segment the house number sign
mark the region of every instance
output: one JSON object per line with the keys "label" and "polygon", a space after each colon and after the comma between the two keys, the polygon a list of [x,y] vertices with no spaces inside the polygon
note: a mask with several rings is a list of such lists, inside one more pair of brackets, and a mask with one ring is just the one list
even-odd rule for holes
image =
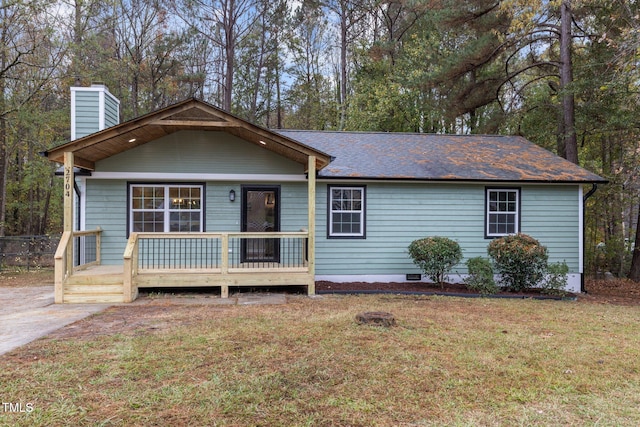
{"label": "house number sign", "polygon": [[71,197],[72,185],[72,167],[68,166],[64,166],[64,193],[65,197]]}

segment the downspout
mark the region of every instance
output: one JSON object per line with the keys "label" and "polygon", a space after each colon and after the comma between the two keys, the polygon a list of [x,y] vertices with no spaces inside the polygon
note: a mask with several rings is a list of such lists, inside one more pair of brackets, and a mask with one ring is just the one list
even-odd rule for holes
{"label": "downspout", "polygon": [[[583,239],[582,246],[584,251],[586,240],[586,234],[585,230],[586,226],[585,217],[586,205],[586,201],[597,191],[598,187],[596,183],[592,183],[592,187],[583,197],[582,223],[583,225]],[[582,268],[583,272],[581,275],[581,290],[580,288],[581,293],[587,293],[585,288],[584,277],[585,272],[584,269],[584,259]]]}
{"label": "downspout", "polygon": [[[81,225],[81,193],[79,188],[75,179],[74,180],[74,192],[77,199],[77,204],[75,207],[75,212],[76,220],[75,229],[79,231],[82,230]],[[77,265],[82,265],[81,258],[81,250],[76,250],[76,259]],[[80,243],[81,239],[78,236],[77,247],[80,248]]]}

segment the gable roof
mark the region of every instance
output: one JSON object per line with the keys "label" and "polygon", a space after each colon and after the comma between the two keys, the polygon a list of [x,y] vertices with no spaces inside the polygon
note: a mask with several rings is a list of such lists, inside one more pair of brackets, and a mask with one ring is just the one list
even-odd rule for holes
{"label": "gable roof", "polygon": [[583,183],[604,183],[606,180],[520,137],[513,136],[461,135],[443,135],[408,133],[314,131],[284,130],[273,131],[250,123],[205,102],[195,99],[189,99],[154,112],[55,147],[44,153],[51,160],[64,164],[64,152],[74,152],[74,166],[94,171],[96,162],[178,131],[190,129],[224,131],[306,166],[309,156],[316,155],[316,169],[320,178],[337,179],[384,179],[452,181]]}
{"label": "gable roof", "polygon": [[46,151],[45,155],[52,161],[64,163],[64,152],[74,152],[74,166],[94,171],[96,162],[181,130],[193,129],[222,131],[227,132],[306,166],[309,156],[316,155],[316,169],[320,169],[328,165],[331,159],[326,153],[280,134],[247,122],[205,102],[195,99],[189,99],[157,111],[69,142]]}
{"label": "gable roof", "polygon": [[281,134],[328,153],[335,157],[330,165],[319,172],[319,177],[328,178],[390,179],[452,181],[539,182],[576,183],[602,183],[606,180],[520,137],[514,136],[454,135],[365,132],[338,132],[285,130]]}

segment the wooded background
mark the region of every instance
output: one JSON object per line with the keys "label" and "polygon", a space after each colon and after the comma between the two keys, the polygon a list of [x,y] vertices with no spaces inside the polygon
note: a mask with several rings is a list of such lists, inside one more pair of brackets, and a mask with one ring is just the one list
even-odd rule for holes
{"label": "wooded background", "polygon": [[70,140],[70,86],[103,82],[121,102],[121,120],[127,120],[189,97],[200,98],[257,124],[272,128],[444,133],[518,134],[610,180],[587,202],[586,253],[589,272],[609,270],[618,276],[640,277],[640,258],[632,263],[638,213],[638,141],[640,118],[638,111],[640,28],[638,0],[168,0],[0,0],[0,235],[47,235],[61,231],[61,182],[54,177],[55,166],[37,153]]}

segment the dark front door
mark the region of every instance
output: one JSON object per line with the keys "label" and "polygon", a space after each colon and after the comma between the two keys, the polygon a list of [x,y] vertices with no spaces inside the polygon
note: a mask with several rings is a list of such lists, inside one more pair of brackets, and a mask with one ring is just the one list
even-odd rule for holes
{"label": "dark front door", "polygon": [[[242,186],[242,232],[280,232],[280,186]],[[279,262],[279,239],[261,238],[253,238],[249,239],[242,239],[242,262]]]}

